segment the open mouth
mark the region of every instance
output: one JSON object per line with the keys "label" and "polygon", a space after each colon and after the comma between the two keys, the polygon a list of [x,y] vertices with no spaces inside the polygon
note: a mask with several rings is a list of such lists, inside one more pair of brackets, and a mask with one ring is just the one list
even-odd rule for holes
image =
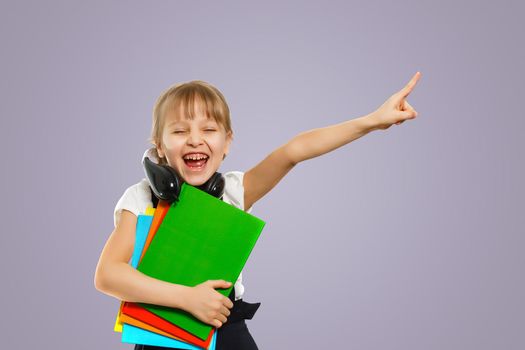
{"label": "open mouth", "polygon": [[194,171],[198,171],[203,169],[205,166],[209,157],[208,155],[201,153],[195,153],[191,154],[188,154],[183,157],[184,162],[189,169]]}

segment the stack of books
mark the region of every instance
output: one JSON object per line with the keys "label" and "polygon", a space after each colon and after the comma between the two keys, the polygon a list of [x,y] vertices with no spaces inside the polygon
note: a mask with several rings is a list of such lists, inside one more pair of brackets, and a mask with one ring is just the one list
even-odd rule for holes
{"label": "stack of books", "polygon": [[[149,208],[145,215],[139,215],[137,220],[135,246],[130,264],[144,274],[160,280],[192,287],[209,280],[216,280],[220,279],[233,282],[230,288],[216,290],[228,298],[265,224],[264,221],[202,191],[184,183],[181,188],[179,200],[170,205],[160,200],[156,210]],[[142,303],[122,302],[115,325],[115,331],[122,332],[122,342],[185,349],[215,349],[216,328],[203,322],[184,310],[162,306]]]}

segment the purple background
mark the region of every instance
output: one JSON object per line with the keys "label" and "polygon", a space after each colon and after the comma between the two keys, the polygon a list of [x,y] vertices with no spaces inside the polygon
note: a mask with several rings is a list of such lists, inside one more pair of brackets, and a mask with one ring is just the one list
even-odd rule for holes
{"label": "purple background", "polygon": [[302,131],[334,124],[372,112],[420,70],[423,76],[408,100],[420,114],[416,119],[383,131],[376,131],[333,152],[297,165],[272,192],[255,204],[253,213],[268,223],[244,270],[245,300],[263,304],[248,326],[260,349],[513,349],[525,348],[524,214],[523,113],[524,89],[523,2],[413,1],[224,2],[176,1],[91,1],[3,2],[0,6],[1,72],[0,79],[3,163],[1,171],[3,232],[1,236],[1,349],[131,349],[112,329],[120,302],[95,290],[92,279],[101,250],[113,227],[112,210],[125,188],[144,177],[139,158],[148,145],[152,107],[159,93],[173,83],[197,79],[211,82],[224,93],[231,109],[234,134],[233,149],[219,170],[248,170],[273,150]]}

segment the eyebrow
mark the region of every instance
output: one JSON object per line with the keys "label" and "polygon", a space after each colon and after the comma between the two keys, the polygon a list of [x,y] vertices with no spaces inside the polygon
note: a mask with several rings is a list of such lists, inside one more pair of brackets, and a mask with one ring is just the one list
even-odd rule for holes
{"label": "eyebrow", "polygon": [[168,128],[169,127],[178,123],[181,123],[185,121],[178,120],[177,121],[173,121],[167,124]]}
{"label": "eyebrow", "polygon": [[[188,123],[188,120],[176,120],[167,124],[167,127],[170,127],[176,124],[183,123]],[[203,123],[201,124],[213,123],[218,125],[218,121],[217,123],[213,118],[209,118],[205,121],[200,123]]]}

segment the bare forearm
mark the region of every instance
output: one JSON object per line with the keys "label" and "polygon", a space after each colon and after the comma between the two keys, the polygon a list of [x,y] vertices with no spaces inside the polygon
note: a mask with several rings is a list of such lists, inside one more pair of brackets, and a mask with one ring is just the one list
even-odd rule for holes
{"label": "bare forearm", "polygon": [[334,150],[363,136],[375,129],[376,125],[368,115],[357,118],[337,124],[321,128],[311,130],[301,133],[296,136],[289,142],[288,149],[289,154],[294,164],[298,163],[305,160],[319,156]]}
{"label": "bare forearm", "polygon": [[185,297],[189,287],[159,280],[148,276],[135,269],[128,264],[124,263],[115,263],[110,266],[107,266],[103,272],[96,272],[102,275],[96,276],[97,284],[97,289],[104,293],[125,301],[146,303],[184,309],[185,303]]}

